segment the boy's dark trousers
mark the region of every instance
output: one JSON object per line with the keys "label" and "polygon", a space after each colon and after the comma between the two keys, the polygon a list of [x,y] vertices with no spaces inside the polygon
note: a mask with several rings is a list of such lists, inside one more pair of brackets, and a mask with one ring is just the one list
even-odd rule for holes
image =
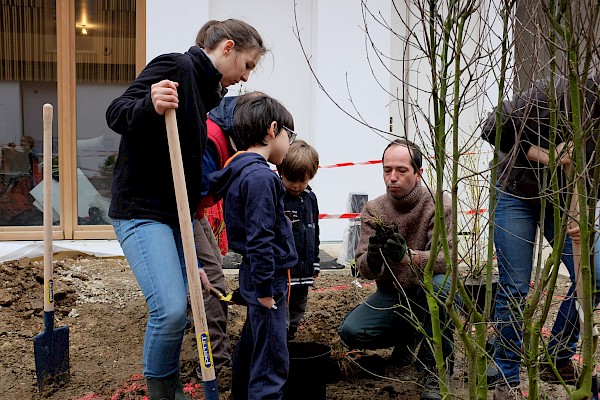
{"label": "boy's dark trousers", "polygon": [[309,285],[291,285],[289,302],[287,305],[287,322],[288,328],[287,333],[288,341],[293,341],[298,328],[298,327],[305,313],[307,305]]}
{"label": "boy's dark trousers", "polygon": [[268,309],[258,302],[249,274],[249,266],[242,263],[240,270],[240,287],[243,297],[248,303],[246,319],[240,338],[234,353],[232,368],[232,400],[278,400],[282,398],[282,391],[288,375],[289,367],[289,358],[287,346],[286,317],[287,274],[280,273],[274,278],[273,287],[275,291],[276,308]]}

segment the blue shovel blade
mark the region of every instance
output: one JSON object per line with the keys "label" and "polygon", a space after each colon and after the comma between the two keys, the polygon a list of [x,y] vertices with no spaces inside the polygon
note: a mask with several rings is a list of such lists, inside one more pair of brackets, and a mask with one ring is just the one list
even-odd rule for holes
{"label": "blue shovel blade", "polygon": [[46,326],[46,330],[33,338],[34,344],[34,355],[38,386],[41,389],[47,385],[68,383],[70,379],[69,366],[69,330],[67,326],[57,328],[53,329]]}
{"label": "blue shovel blade", "polygon": [[218,390],[216,378],[215,380],[203,382],[204,389],[205,393],[205,399],[208,400],[219,400]]}

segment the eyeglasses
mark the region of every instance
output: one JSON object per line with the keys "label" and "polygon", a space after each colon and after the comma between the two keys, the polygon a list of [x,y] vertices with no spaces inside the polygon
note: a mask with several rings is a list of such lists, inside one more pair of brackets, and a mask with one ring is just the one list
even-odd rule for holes
{"label": "eyeglasses", "polygon": [[288,134],[289,142],[290,146],[296,139],[297,135],[298,134],[289,128],[283,125],[282,124],[282,128],[286,130]]}

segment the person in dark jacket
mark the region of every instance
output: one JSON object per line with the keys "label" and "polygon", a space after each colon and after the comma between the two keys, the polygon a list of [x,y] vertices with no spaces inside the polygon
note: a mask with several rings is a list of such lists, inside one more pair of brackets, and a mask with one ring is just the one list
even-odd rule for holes
{"label": "person in dark jacket", "polygon": [[[186,52],[161,55],[150,62],[124,93],[109,105],[105,116],[109,127],[122,136],[113,175],[112,198],[109,213],[118,239],[148,304],[149,315],[144,342],[143,366],[148,385],[150,399],[185,399],[179,377],[179,360],[187,313],[187,282],[165,123],[163,115],[168,108],[176,110],[190,212],[194,213],[200,200],[202,176],[202,157],[207,140],[206,119],[207,112],[219,103],[229,85],[246,80],[266,50],[258,32],[247,23],[237,20],[212,21],[206,23],[199,31],[195,45]],[[199,271],[205,291],[209,284],[205,272]]]}
{"label": "person in dark jacket", "polygon": [[277,168],[286,191],[284,198],[285,215],[291,220],[296,250],[299,258],[298,263],[291,271],[291,282],[289,298],[287,307],[288,311],[287,319],[288,327],[287,333],[288,341],[292,341],[306,310],[308,297],[308,290],[313,284],[320,271],[319,248],[319,212],[317,198],[309,185],[309,181],[313,179],[317,172],[319,163],[319,156],[315,149],[304,141],[299,140],[291,145],[285,159]]}
{"label": "person in dark jacket", "polygon": [[[494,394],[496,400],[520,398],[520,370],[523,323],[518,310],[522,311],[529,291],[535,250],[536,232],[538,228],[551,245],[555,244],[556,228],[553,221],[553,201],[549,189],[549,180],[543,180],[544,176],[550,176],[553,171],[548,170],[549,158],[552,103],[557,104],[561,122],[568,116],[568,82],[564,79],[557,79],[553,103],[547,82],[538,82],[528,91],[516,94],[513,99],[502,103],[502,128],[498,149],[501,155],[498,170],[496,205],[494,216],[495,229],[494,242],[498,259],[499,287],[496,299],[494,319],[497,323],[498,340],[494,344],[494,360],[499,372],[495,374],[495,366],[488,368],[488,383],[498,382]],[[562,379],[568,383],[575,383],[577,377],[571,358],[575,353],[579,337],[579,319],[575,304],[574,294],[576,289],[572,242],[571,237],[579,237],[579,227],[568,230],[561,259],[567,268],[572,282],[567,295],[562,302],[555,320],[547,347],[552,360],[544,360],[540,370],[542,380],[558,381],[548,361],[554,363]],[[585,126],[597,126],[600,116],[600,102],[597,97],[600,87],[596,79],[590,77],[585,84]],[[559,165],[570,163],[569,153],[566,148],[568,138],[562,136],[569,130],[558,128],[556,140],[556,160]],[[492,112],[484,122],[482,137],[494,146],[496,140],[496,115]],[[543,221],[540,200],[544,195],[548,199]],[[600,265],[596,264],[596,288],[600,290]],[[553,170],[560,175],[561,187],[564,187],[564,175],[560,168]],[[586,143],[589,151],[595,147],[592,139]]]}
{"label": "person in dark jacket", "polygon": [[[199,264],[205,272],[211,285],[221,293],[226,292],[225,279],[222,266],[223,258],[220,247],[215,237],[215,226],[211,225],[207,217],[207,209],[216,204],[216,198],[208,191],[208,175],[223,168],[226,162],[235,152],[236,146],[232,139],[233,133],[233,119],[235,110],[238,103],[243,103],[244,99],[250,97],[259,92],[252,92],[239,96],[232,96],[224,97],[218,105],[209,112],[207,121],[208,139],[203,159],[203,177],[201,185],[201,201],[194,217],[194,237]],[[204,302],[208,329],[211,342],[213,359],[217,376],[222,369],[231,367],[231,350],[230,339],[227,333],[227,324],[228,308],[227,304],[211,293],[204,298]]]}
{"label": "person in dark jacket", "polygon": [[229,161],[223,170],[210,175],[210,191],[224,198],[224,216],[230,248],[242,256],[239,275],[240,292],[247,303],[246,319],[233,357],[232,374],[232,400],[282,399],[282,387],[287,379],[289,364],[286,329],[286,301],[288,289],[288,272],[298,261],[290,222],[285,215],[283,201],[285,190],[279,177],[272,171],[267,162],[277,165],[282,162],[294,137],[292,116],[279,102],[261,93],[252,97],[237,107],[234,117],[234,139],[239,151]]}

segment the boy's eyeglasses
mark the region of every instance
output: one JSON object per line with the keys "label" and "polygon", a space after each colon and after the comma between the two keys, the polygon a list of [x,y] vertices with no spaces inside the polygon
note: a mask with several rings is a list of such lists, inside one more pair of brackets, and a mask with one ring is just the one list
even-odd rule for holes
{"label": "boy's eyeglasses", "polygon": [[283,125],[282,124],[282,128],[286,130],[288,134],[289,142],[290,146],[296,139],[297,135],[298,134],[289,128]]}

